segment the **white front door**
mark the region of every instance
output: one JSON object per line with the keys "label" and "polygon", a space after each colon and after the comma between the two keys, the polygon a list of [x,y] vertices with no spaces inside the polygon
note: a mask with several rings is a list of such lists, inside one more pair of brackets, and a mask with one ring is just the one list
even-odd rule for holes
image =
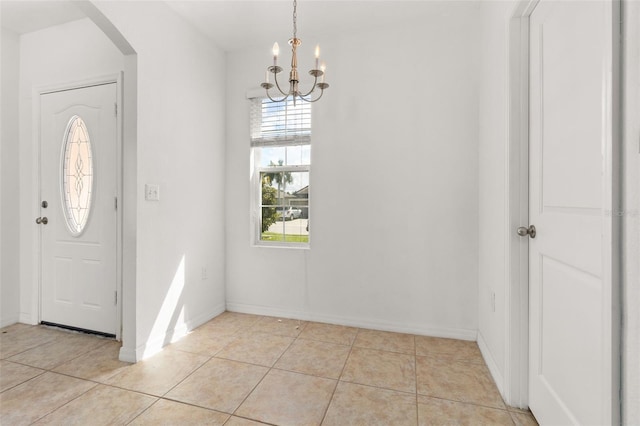
{"label": "white front door", "polygon": [[117,219],[116,208],[117,182],[116,83],[110,83],[41,95],[40,136],[40,175],[41,203],[39,223],[41,235],[41,321],[114,335],[117,327],[117,305],[116,300],[117,278],[116,265]]}
{"label": "white front door", "polygon": [[536,227],[537,235],[529,240],[530,320],[529,398],[531,410],[541,424],[558,425],[604,425],[612,423],[616,417],[614,382],[617,376],[613,332],[615,326],[612,275],[612,55],[613,10],[611,1],[566,2],[542,0],[533,11],[530,20],[530,168],[529,221]]}

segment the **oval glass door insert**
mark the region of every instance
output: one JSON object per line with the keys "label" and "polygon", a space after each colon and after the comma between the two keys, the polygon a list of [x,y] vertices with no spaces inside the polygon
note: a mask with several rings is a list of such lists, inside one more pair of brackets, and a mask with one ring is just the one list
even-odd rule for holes
{"label": "oval glass door insert", "polygon": [[94,171],[91,144],[88,131],[84,121],[78,116],[74,116],[69,120],[64,140],[61,174],[63,208],[67,226],[72,236],[80,236],[84,230],[88,220],[92,204],[93,176]]}

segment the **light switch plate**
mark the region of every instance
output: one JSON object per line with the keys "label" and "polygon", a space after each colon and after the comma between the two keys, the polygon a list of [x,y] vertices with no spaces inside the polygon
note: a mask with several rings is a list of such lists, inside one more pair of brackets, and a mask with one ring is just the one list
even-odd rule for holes
{"label": "light switch plate", "polygon": [[155,184],[145,184],[145,200],[150,201],[159,201],[159,185]]}

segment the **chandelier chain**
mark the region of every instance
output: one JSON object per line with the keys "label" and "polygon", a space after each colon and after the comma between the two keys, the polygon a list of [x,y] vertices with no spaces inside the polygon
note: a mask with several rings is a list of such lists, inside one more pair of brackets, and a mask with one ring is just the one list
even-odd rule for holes
{"label": "chandelier chain", "polygon": [[294,0],[293,3],[293,38],[296,39],[297,37],[297,0]]}

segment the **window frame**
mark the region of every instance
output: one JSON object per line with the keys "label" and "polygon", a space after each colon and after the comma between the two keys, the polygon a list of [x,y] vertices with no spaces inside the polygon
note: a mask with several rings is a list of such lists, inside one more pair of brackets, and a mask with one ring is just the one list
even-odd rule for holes
{"label": "window frame", "polygon": [[[311,243],[311,226],[309,229],[307,242],[268,241],[262,239],[262,184],[261,177],[263,173],[308,173],[308,194],[306,206],[308,214],[307,220],[308,222],[312,210],[311,203],[311,164],[312,160],[311,131],[305,134],[274,138],[266,137],[262,139],[254,137],[253,130],[255,125],[253,108],[257,108],[253,103],[267,98],[248,98],[252,102],[250,117],[250,174],[251,196],[251,245],[257,247],[267,247],[301,249],[310,249]],[[264,148],[272,148],[281,147],[286,148],[296,146],[309,146],[309,164],[299,165],[288,165],[260,166],[260,150]],[[275,204],[274,208],[289,207],[289,205],[283,205]],[[312,109],[309,114],[312,119]]]}

